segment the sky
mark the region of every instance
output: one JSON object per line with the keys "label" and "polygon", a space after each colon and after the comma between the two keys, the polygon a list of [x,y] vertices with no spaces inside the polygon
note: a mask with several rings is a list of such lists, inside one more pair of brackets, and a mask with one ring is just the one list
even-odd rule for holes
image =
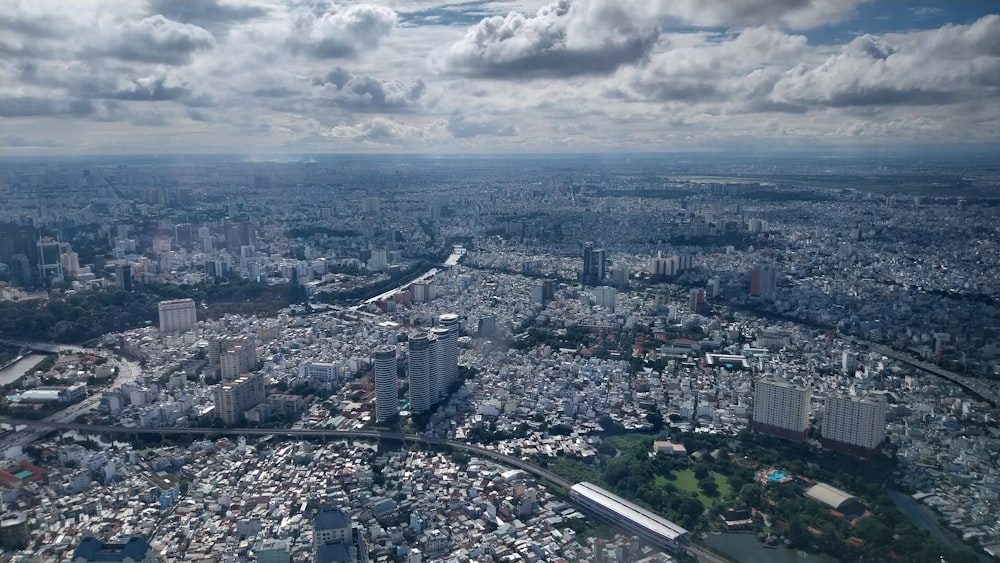
{"label": "sky", "polygon": [[330,153],[496,153],[786,150],[945,146],[1000,147],[1000,3],[992,1],[734,0],[601,0],[436,2],[427,0],[360,3],[319,0],[0,0],[0,155],[177,154],[241,154],[261,156]]}

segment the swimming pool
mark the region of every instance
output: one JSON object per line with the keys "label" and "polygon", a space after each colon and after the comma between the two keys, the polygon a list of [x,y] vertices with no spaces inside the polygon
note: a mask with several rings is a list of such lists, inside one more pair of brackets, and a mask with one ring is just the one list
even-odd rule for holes
{"label": "swimming pool", "polygon": [[768,481],[779,481],[783,480],[788,477],[787,473],[783,471],[774,471],[767,476]]}

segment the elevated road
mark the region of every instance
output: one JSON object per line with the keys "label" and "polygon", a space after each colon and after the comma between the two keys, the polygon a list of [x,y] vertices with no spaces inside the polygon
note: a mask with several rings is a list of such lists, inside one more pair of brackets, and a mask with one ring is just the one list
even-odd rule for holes
{"label": "elevated road", "polygon": [[[554,473],[525,460],[497,452],[484,447],[457,441],[420,435],[374,430],[293,429],[289,428],[272,429],[246,428],[164,427],[160,428],[81,424],[72,422],[37,421],[0,417],[0,424],[6,424],[16,428],[25,427],[36,433],[43,433],[49,430],[72,430],[102,434],[208,435],[214,434],[254,436],[326,437],[331,438],[377,440],[390,440],[436,446],[445,446],[477,455],[507,466],[515,467],[562,488],[568,494],[574,484]],[[698,546],[690,545],[687,550],[702,563],[727,563],[723,559]]]}
{"label": "elevated road", "polygon": [[1000,406],[1000,396],[989,388],[984,380],[964,376],[944,369],[936,365],[921,360],[910,355],[896,351],[885,346],[872,343],[868,343],[875,352],[930,373],[957,384],[969,392],[981,398],[995,407]]}
{"label": "elevated road", "polygon": [[167,427],[129,427],[114,425],[98,425],[42,420],[37,421],[0,417],[0,424],[7,424],[17,428],[25,427],[30,430],[73,430],[99,434],[207,435],[211,434],[257,436],[274,435],[296,437],[318,437],[350,439],[389,440],[449,447],[478,455],[515,468],[521,469],[567,490],[575,484],[547,470],[522,459],[500,453],[484,447],[457,441],[414,434],[408,434],[375,430],[348,430],[283,428],[275,429],[245,428]]}

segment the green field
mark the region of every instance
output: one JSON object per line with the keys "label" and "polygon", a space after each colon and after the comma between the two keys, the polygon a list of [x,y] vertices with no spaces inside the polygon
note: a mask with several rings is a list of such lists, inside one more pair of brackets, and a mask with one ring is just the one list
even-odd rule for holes
{"label": "green field", "polygon": [[[689,493],[697,498],[701,502],[703,506],[708,506],[713,500],[702,492],[692,469],[685,469],[672,471],[674,486],[679,490]],[[727,477],[714,471],[709,474],[714,478],[717,485],[718,493],[717,499],[726,498],[731,494],[732,488]],[[663,476],[656,477],[656,485],[663,487],[669,480]]]}

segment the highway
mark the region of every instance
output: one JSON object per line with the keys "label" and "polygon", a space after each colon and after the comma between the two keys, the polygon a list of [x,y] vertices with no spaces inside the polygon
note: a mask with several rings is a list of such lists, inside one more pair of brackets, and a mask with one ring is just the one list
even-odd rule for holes
{"label": "highway", "polygon": [[958,384],[969,392],[988,402],[995,407],[1000,406],[1000,396],[994,392],[981,380],[960,375],[935,365],[918,359],[910,355],[898,352],[887,347],[869,342],[869,344],[874,351],[885,356],[902,362]]}

